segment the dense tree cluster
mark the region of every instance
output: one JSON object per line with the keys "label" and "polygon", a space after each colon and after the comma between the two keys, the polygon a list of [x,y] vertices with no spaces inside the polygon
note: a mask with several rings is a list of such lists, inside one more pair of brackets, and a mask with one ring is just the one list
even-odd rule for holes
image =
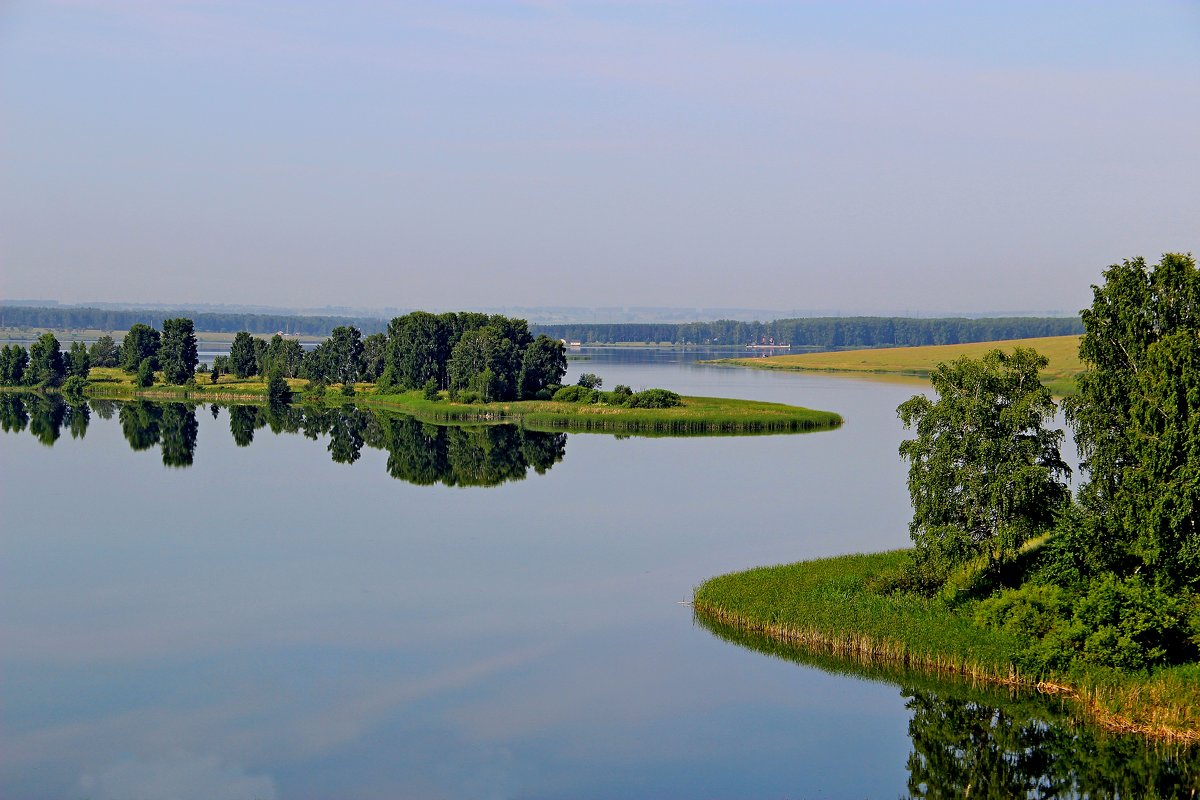
{"label": "dense tree cluster", "polygon": [[[532,326],[531,333],[590,344],[637,342],[742,346],[770,339],[796,347],[845,348],[949,344],[1075,334],[1083,332],[1079,317],[1012,317],[994,318],[814,317],[755,322],[728,320],[688,323],[579,323]],[[230,333],[242,331],[262,336],[284,331],[295,334],[329,336],[335,327],[357,327],[365,338],[386,333],[391,340],[393,324],[379,318],[196,312],[179,311],[172,315],[192,319],[199,330]],[[152,326],[168,314],[152,311],[62,307],[0,306],[0,327],[48,328],[62,330],[127,330],[136,324]],[[427,314],[420,321],[429,324],[429,318],[449,316]],[[424,313],[416,312],[397,319],[405,319]]]}
{"label": "dense tree cluster", "polygon": [[1026,349],[941,365],[932,377],[937,400],[916,396],[899,407],[900,416],[918,435],[900,446],[910,463],[909,486],[913,502],[914,580],[955,600],[983,593],[973,615],[978,623],[1022,636],[1027,644],[1019,659],[1026,669],[1064,668],[1075,661],[1131,669],[1195,659],[1200,641],[1200,455],[1200,274],[1192,255],[1167,254],[1154,266],[1139,258],[1109,267],[1082,317],[1085,330],[1079,350],[1086,369],[1078,380],[1078,393],[1064,401],[1087,478],[1073,502],[1060,479],[1067,473],[1058,451],[1059,434],[1045,429],[1055,405],[1036,377],[1045,360]]}
{"label": "dense tree cluster", "polygon": [[852,317],[782,319],[769,322],[720,321],[671,324],[664,323],[570,324],[537,326],[536,330],[553,338],[590,344],[609,344],[619,342],[636,342],[731,346],[742,346],[770,341],[798,348],[824,349],[917,346],[966,343],[1078,334],[1083,331],[1079,317],[1018,317],[973,319],[957,318]]}

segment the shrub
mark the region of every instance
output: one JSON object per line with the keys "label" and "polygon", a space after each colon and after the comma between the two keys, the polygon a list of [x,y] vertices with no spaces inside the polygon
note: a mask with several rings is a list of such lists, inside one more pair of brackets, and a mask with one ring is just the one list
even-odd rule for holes
{"label": "shrub", "polygon": [[457,395],[457,402],[470,405],[479,403],[481,400],[481,396],[479,392],[472,390],[460,390]]}
{"label": "shrub", "polygon": [[592,373],[583,373],[579,378],[577,382],[578,386],[589,389],[599,389],[603,382],[600,377]]}
{"label": "shrub", "polygon": [[676,393],[665,389],[651,388],[631,395],[628,399],[627,405],[632,408],[668,408],[682,405],[682,398]]}
{"label": "shrub", "polygon": [[62,386],[62,393],[69,398],[78,400],[84,397],[88,383],[86,379],[78,375],[72,375],[65,380]]}
{"label": "shrub", "polygon": [[617,385],[613,390],[610,395],[612,402],[623,405],[627,403],[629,399],[634,395],[630,387],[626,385]]}
{"label": "shrub", "polygon": [[1146,585],[1138,575],[1123,579],[1108,575],[1092,581],[1087,593],[1075,603],[1073,636],[1080,649],[1080,659],[1086,662],[1133,670],[1195,657],[1195,648],[1189,628],[1189,607],[1186,598],[1166,593],[1157,587]]}
{"label": "shrub", "polygon": [[422,390],[424,399],[431,401],[438,401],[440,398],[437,382],[434,378],[430,378],[424,385]]}
{"label": "shrub", "polygon": [[1043,638],[1062,621],[1068,606],[1060,587],[1047,585],[1025,585],[1018,589],[1005,590],[979,603],[973,618],[978,625],[1004,630],[1024,637]]}
{"label": "shrub", "polygon": [[574,385],[564,387],[555,392],[552,399],[558,402],[583,403],[593,403],[597,401],[599,397],[599,393],[595,390],[581,385]]}

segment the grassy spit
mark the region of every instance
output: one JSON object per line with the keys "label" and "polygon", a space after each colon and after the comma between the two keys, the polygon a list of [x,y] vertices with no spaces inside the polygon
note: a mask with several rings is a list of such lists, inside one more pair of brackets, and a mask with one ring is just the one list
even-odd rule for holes
{"label": "grassy spit", "polygon": [[882,577],[902,569],[907,550],[865,555],[860,554],[751,570],[712,578],[695,588],[693,604],[699,620],[767,637],[780,644],[861,663],[906,671],[918,670],[941,677],[1033,689],[1067,699],[1083,715],[1105,728],[1173,741],[1200,741],[1200,664],[1159,669],[1146,673],[1124,673],[1100,667],[1074,668],[1066,674],[1030,675],[1019,673],[1009,657],[1024,643],[1012,634],[975,626],[969,609],[955,610],[942,600],[881,591]]}
{"label": "grassy spit", "polygon": [[[338,385],[327,388],[322,404],[335,406],[348,402],[361,406],[395,410],[433,421],[488,422],[515,422],[535,430],[593,432],[651,435],[691,435],[774,433],[812,431],[837,427],[843,422],[839,414],[776,403],[718,398],[685,397],[681,406],[663,409],[629,408],[599,404],[582,404],[547,401],[514,401],[471,405],[425,399],[421,392],[380,394],[372,383],[356,384],[354,396],[343,396]],[[267,388],[262,377],[240,378],[223,374],[215,385],[206,374],[198,374],[195,387],[169,386],[159,383],[143,390],[134,385],[132,376],[117,368],[96,368],[91,373],[87,396],[105,398],[185,399],[202,402],[264,402]],[[300,379],[287,379],[298,401],[307,381]]]}
{"label": "grassy spit", "polygon": [[880,375],[906,376],[916,380],[925,380],[937,365],[964,356],[978,358],[993,349],[1010,350],[1015,347],[1033,348],[1051,361],[1042,374],[1043,381],[1056,395],[1063,396],[1074,392],[1074,378],[1083,368],[1078,355],[1079,336],[1059,336],[967,344],[852,350],[774,356],[763,358],[732,358],[704,362],[764,369],[834,372]]}

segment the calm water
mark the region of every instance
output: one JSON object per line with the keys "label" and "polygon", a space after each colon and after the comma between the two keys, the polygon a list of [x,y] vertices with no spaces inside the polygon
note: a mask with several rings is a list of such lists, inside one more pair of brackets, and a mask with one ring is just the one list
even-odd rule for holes
{"label": "calm water", "polygon": [[[89,413],[29,406],[23,429],[0,436],[3,518],[0,558],[0,796],[7,798],[329,798],[891,797],[976,784],[1039,736],[1039,757],[996,786],[1028,788],[1036,777],[1085,773],[1069,742],[1079,741],[1124,780],[1122,795],[1156,780],[1169,795],[1192,762],[1129,740],[1074,734],[1045,710],[920,684],[898,685],[772,656],[694,624],[687,600],[695,584],[712,575],[759,564],[905,546],[908,509],[895,408],[913,386],[696,366],[694,353],[594,351],[570,371],[599,373],[607,385],[662,386],[686,393],[774,400],[839,411],[848,421],[840,430],[806,435],[675,439],[523,433],[513,428],[445,429],[367,414],[267,415],[258,410],[96,405]],[[1084,790],[1118,786],[1106,771],[1091,770]],[[22,428],[10,407],[1,421]],[[981,755],[963,760],[964,742]]]}

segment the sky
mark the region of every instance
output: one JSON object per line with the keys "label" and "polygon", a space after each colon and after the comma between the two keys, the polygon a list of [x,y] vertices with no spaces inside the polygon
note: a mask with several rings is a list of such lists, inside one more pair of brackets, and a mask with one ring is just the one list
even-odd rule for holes
{"label": "sky", "polygon": [[1130,257],[1200,250],[1200,2],[802,2],[638,2],[395,2],[304,0],[0,0],[0,298],[450,309],[486,306],[652,306],[799,309],[845,314],[1079,310],[1106,266]]}

